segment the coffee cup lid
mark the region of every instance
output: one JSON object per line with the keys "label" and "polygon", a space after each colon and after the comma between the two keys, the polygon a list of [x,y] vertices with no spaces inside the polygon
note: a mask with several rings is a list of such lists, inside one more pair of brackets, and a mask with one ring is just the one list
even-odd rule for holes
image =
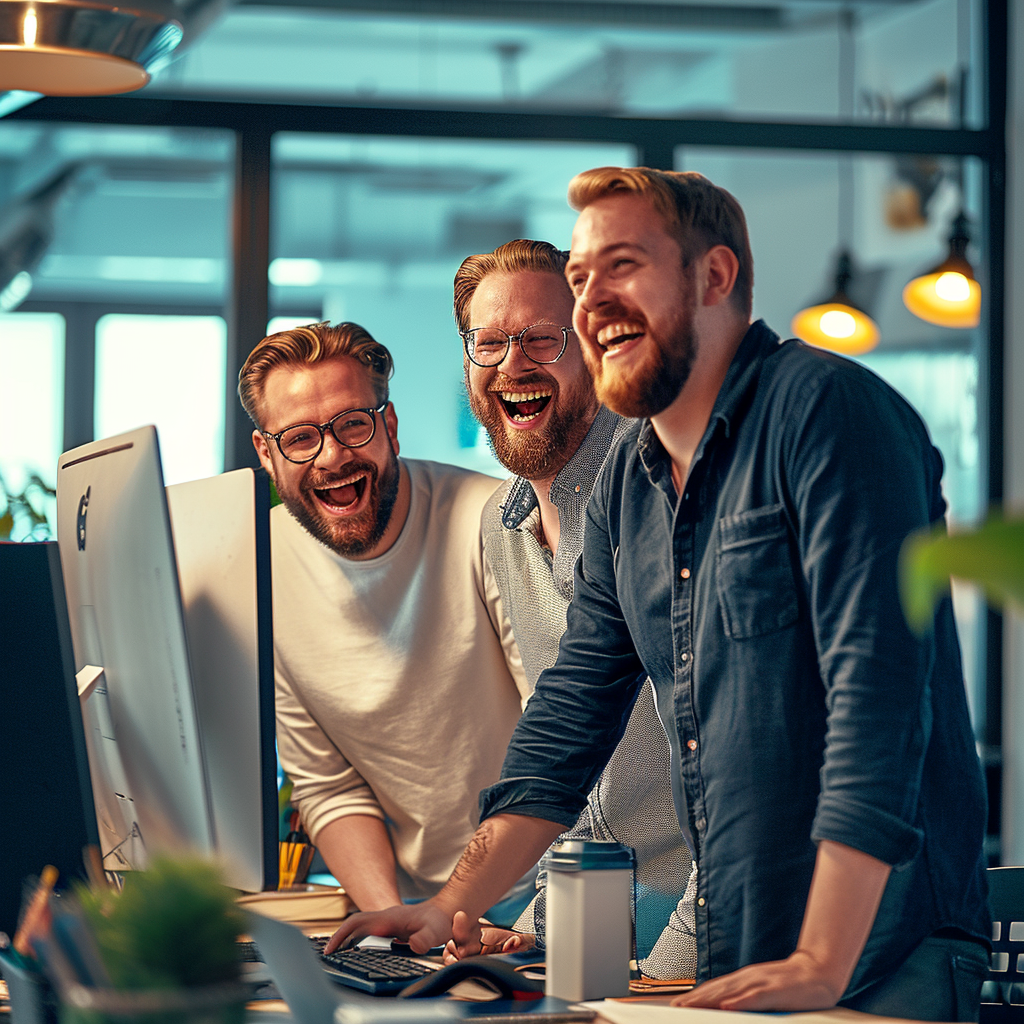
{"label": "coffee cup lid", "polygon": [[550,870],[559,871],[604,870],[632,868],[635,864],[635,854],[632,848],[613,841],[589,840],[572,839],[553,845],[544,857],[543,866]]}

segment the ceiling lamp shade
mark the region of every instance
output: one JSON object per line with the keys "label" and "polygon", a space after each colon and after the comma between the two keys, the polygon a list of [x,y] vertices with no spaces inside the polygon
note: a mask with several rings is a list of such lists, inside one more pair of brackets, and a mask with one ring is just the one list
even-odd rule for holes
{"label": "ceiling lamp shade", "polygon": [[905,287],[902,294],[904,304],[914,315],[927,322],[940,326],[955,328],[976,327],[980,320],[981,290],[966,254],[969,239],[966,215],[961,211],[954,220],[949,243],[949,254],[945,260],[931,271],[910,281]]}
{"label": "ceiling lamp shade", "polygon": [[185,36],[184,15],[192,8],[225,6],[225,0],[192,0],[192,4],[163,0],[134,0],[126,7],[85,0],[0,0],[0,92],[15,91],[57,96],[116,94],[136,90],[149,82],[151,70],[169,57]]}
{"label": "ceiling lamp shade", "polygon": [[850,300],[847,290],[854,273],[849,252],[843,250],[838,257],[834,294],[825,301],[801,310],[792,320],[791,329],[795,336],[814,346],[851,356],[863,354],[874,348],[879,342],[879,330],[870,316]]}

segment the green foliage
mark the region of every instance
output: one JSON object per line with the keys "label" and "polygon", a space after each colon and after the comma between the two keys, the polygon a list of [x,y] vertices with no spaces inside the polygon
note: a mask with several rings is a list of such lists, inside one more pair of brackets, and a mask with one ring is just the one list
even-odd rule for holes
{"label": "green foliage", "polygon": [[155,858],[147,871],[127,873],[123,891],[78,889],[78,895],[116,989],[165,989],[206,985],[239,980],[240,964],[236,941],[245,928],[243,919],[235,904],[233,892],[222,884],[216,867],[200,859],[177,859]]}
{"label": "green foliage", "polygon": [[905,613],[912,628],[920,632],[930,625],[936,602],[948,589],[950,575],[980,585],[991,603],[999,606],[1011,604],[1024,611],[1024,519],[1006,519],[994,514],[977,530],[947,535],[943,527],[918,532],[908,538],[901,553],[901,591]]}
{"label": "green foliage", "polygon": [[0,539],[29,540],[46,540],[52,536],[45,510],[55,497],[55,490],[47,484],[36,474],[31,474],[21,493],[13,493],[0,475]]}

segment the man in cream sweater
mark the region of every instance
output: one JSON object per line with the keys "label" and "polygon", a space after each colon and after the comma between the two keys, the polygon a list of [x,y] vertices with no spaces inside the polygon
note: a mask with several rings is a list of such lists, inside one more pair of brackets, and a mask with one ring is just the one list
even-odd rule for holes
{"label": "man in cream sweater", "polygon": [[[396,412],[387,395],[393,366],[390,353],[357,324],[324,322],[271,335],[255,347],[239,374],[239,398],[256,426],[253,442],[284,503],[271,516],[278,746],[304,826],[332,872],[363,911],[433,895],[446,880],[478,821],[477,793],[496,779],[527,688],[522,666],[482,552],[480,512],[497,484],[492,478],[437,463],[399,459]],[[495,917],[511,920],[529,897],[529,880],[523,880],[523,898]]]}

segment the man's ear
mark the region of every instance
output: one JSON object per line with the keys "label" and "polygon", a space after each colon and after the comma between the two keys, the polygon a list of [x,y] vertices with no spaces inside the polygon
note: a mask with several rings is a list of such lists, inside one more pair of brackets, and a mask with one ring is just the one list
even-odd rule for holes
{"label": "man's ear", "polygon": [[398,456],[399,452],[398,429],[398,420],[393,403],[389,401],[384,413],[385,423],[387,429],[388,439],[394,454]]}
{"label": "man's ear", "polygon": [[738,275],[739,263],[737,256],[728,246],[719,244],[712,247],[700,260],[700,271],[703,277],[704,288],[702,298],[702,304],[708,306],[718,305],[728,300],[732,293]]}
{"label": "man's ear", "polygon": [[266,439],[258,429],[254,429],[252,435],[252,441],[260,462],[264,469],[276,484],[276,480],[272,461],[269,448]]}

